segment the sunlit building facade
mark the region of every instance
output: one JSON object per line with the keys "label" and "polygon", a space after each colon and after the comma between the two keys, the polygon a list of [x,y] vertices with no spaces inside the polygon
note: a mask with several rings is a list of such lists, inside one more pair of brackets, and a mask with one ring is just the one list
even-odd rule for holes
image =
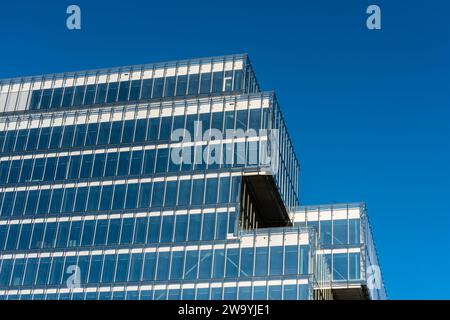
{"label": "sunlit building facade", "polygon": [[365,236],[368,226],[364,210],[346,214],[346,245],[329,240],[327,220],[337,226],[344,215],[325,214],[319,209],[299,207],[299,164],[274,92],[261,92],[247,55],[228,56],[51,75],[0,80],[0,299],[160,299],[312,299],[355,298],[356,287],[360,298],[385,299],[384,287],[374,289],[366,274],[367,266],[377,262],[372,239]]}

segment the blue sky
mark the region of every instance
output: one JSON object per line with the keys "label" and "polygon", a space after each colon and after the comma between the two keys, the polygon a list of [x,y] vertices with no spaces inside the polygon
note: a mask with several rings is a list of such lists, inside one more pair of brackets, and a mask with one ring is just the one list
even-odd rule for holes
{"label": "blue sky", "polygon": [[[276,91],[301,163],[301,204],[312,204],[366,201],[368,206],[380,260],[389,297],[393,299],[450,298],[450,216],[449,212],[450,180],[450,25],[448,1],[310,0],[265,2],[261,1],[111,1],[4,1],[0,8],[0,78],[153,62],[245,52],[249,53],[262,89]],[[370,31],[365,27],[366,9],[369,4],[378,4],[382,11],[382,31]],[[79,4],[82,12],[82,30],[70,31],[65,27],[66,7],[70,4]]]}

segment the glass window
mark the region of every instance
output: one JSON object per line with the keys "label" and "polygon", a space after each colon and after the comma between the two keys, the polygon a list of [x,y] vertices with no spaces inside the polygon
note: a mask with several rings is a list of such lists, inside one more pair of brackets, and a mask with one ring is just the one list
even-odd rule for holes
{"label": "glass window", "polygon": [[268,248],[266,247],[258,247],[256,248],[255,267],[255,276],[267,276],[268,256]]}
{"label": "glass window", "polygon": [[202,73],[201,76],[200,90],[200,94],[205,94],[210,93],[211,83],[211,73]]}
{"label": "glass window", "polygon": [[342,245],[347,244],[347,228],[348,224],[346,219],[341,219],[337,220],[333,220],[333,244],[336,245]]}
{"label": "glass window", "polygon": [[167,97],[172,97],[175,95],[175,91],[176,77],[174,76],[168,76],[170,77],[166,77],[165,93],[164,96]]}
{"label": "glass window", "polygon": [[68,179],[78,179],[79,175],[81,160],[81,156],[71,156],[70,158],[70,162],[68,174]]}
{"label": "glass window", "polygon": [[128,277],[128,273],[129,261],[130,258],[128,254],[120,254],[118,255],[115,281],[118,282],[123,282],[127,281]]}
{"label": "glass window", "polygon": [[184,251],[175,251],[172,252],[172,256],[171,272],[170,279],[172,280],[178,280],[182,279],[184,262]]}
{"label": "glass window", "polygon": [[120,152],[119,155],[119,159],[118,170],[117,175],[119,176],[128,175],[131,152]]}
{"label": "glass window", "polygon": [[130,86],[130,82],[128,81],[121,81],[120,83],[120,87],[119,91],[118,100],[120,102],[127,101],[128,99],[129,92]]}
{"label": "glass window", "polygon": [[187,280],[192,280],[197,278],[198,260],[198,251],[194,250],[190,250],[192,251],[186,251],[185,273],[185,277],[183,277]]}
{"label": "glass window", "polygon": [[213,79],[212,92],[215,93],[222,92],[223,90],[223,72],[221,71],[219,72],[213,72]]}
{"label": "glass window", "polygon": [[179,77],[178,75],[177,83],[176,96],[182,96],[186,95],[188,75],[180,75]]}
{"label": "glass window", "polygon": [[112,209],[115,210],[119,210],[124,208],[125,193],[126,189],[126,185],[124,184],[122,185],[115,185],[114,191],[113,204]]}
{"label": "glass window", "polygon": [[161,98],[163,93],[164,83],[164,78],[155,78],[154,80],[153,89],[152,98]]}
{"label": "glass window", "polygon": [[139,253],[134,253],[136,254],[132,254],[131,259],[130,271],[129,280],[135,282],[140,281],[143,262],[143,254]]}
{"label": "glass window", "polygon": [[252,277],[253,275],[253,268],[254,252],[253,248],[243,248],[241,251],[241,263],[240,276],[243,277]]}
{"label": "glass window", "polygon": [[282,274],[283,260],[283,247],[277,246],[272,246],[274,247],[270,247],[270,275],[280,275]]}
{"label": "glass window", "polygon": [[141,280],[145,281],[154,280],[155,272],[156,258],[156,254],[154,253],[146,253],[145,256],[144,264],[143,269],[143,279]]}
{"label": "glass window", "polygon": [[200,75],[198,74],[193,74],[189,75],[189,83],[188,94],[191,95],[196,95],[198,94],[199,86]]}
{"label": "glass window", "polygon": [[125,204],[125,208],[128,209],[132,209],[136,208],[139,192],[139,184],[129,184],[128,187]]}
{"label": "glass window", "polygon": [[83,246],[88,246],[92,245],[94,236],[95,222],[95,220],[88,220],[84,222],[82,237],[81,244]]}
{"label": "glass window", "polygon": [[156,280],[168,280],[169,273],[170,267],[169,263],[170,261],[170,252],[159,252],[158,257],[158,263]]}
{"label": "glass window", "polygon": [[84,96],[85,90],[85,86],[76,86],[75,88],[75,92],[73,102],[73,106],[81,106],[83,103]]}
{"label": "glass window", "polygon": [[107,91],[107,84],[105,83],[101,83],[103,84],[98,84],[97,89],[97,93],[95,101],[96,104],[100,104],[105,102],[106,95]]}
{"label": "glass window", "polygon": [[161,207],[163,202],[164,196],[164,182],[154,182],[153,186],[152,199],[152,207]]}
{"label": "glass window", "polygon": [[100,125],[99,133],[98,138],[98,144],[101,145],[108,144],[109,140],[110,131],[111,127],[111,122],[102,122]]}
{"label": "glass window", "polygon": [[103,220],[98,220],[97,223],[95,234],[94,245],[104,245],[106,244],[106,240],[108,224],[109,221],[105,219],[101,219]]}
{"label": "glass window", "polygon": [[165,215],[164,217],[163,215],[162,225],[161,238],[161,242],[171,242],[173,238],[174,220],[174,216],[172,215]]}
{"label": "glass window", "polygon": [[104,262],[102,278],[102,283],[109,283],[113,281],[116,265],[116,256],[114,255],[105,255]]}
{"label": "glass window", "polygon": [[214,231],[216,214],[214,213],[206,213],[208,214],[203,214],[203,221],[202,236],[202,240],[213,240],[214,238]]}
{"label": "glass window", "polygon": [[360,244],[360,220],[358,219],[350,219],[348,220],[349,226],[349,244]]}
{"label": "glass window", "polygon": [[177,182],[176,180],[174,181],[167,181],[166,187],[165,198],[164,206],[167,207],[171,207],[175,206],[177,197]]}
{"label": "glass window", "polygon": [[94,103],[95,94],[96,90],[96,85],[94,84],[89,84],[91,85],[87,85],[86,90],[84,102],[85,105],[89,105]]}
{"label": "glass window", "polygon": [[150,204],[151,188],[151,183],[144,183],[142,184],[141,185],[139,195],[139,201],[138,208],[148,208]]}
{"label": "glass window", "polygon": [[147,126],[147,119],[138,119],[136,122],[135,136],[134,141],[137,142],[142,142],[146,140]]}
{"label": "glass window", "polygon": [[357,253],[349,253],[349,280],[359,280],[360,278],[360,253],[356,252]]}
{"label": "glass window", "polygon": [[192,199],[191,204],[194,205],[200,205],[203,203],[204,189],[204,180],[202,179],[195,179],[193,180],[192,193]]}
{"label": "glass window", "polygon": [[200,240],[201,224],[201,214],[190,214],[189,217],[189,226],[188,237],[188,241],[196,241]]}
{"label": "glass window", "polygon": [[108,103],[112,103],[117,101],[118,83],[119,82],[110,82],[108,88],[108,90],[106,102]]}
{"label": "glass window", "polygon": [[144,79],[142,85],[141,99],[150,99],[151,97],[151,93],[152,89],[153,79]]}
{"label": "glass window", "polygon": [[108,237],[107,244],[110,245],[118,244],[119,243],[119,239],[121,224],[121,220],[119,219],[111,219],[110,222],[108,233]]}
{"label": "glass window", "polygon": [[140,95],[141,80],[132,80],[131,83],[130,95],[129,100],[131,101],[138,100]]}
{"label": "glass window", "polygon": [[284,275],[293,275],[297,274],[298,258],[298,253],[297,246],[287,246],[286,245],[285,250]]}
{"label": "glass window", "polygon": [[145,243],[146,239],[147,231],[148,217],[143,217],[145,218],[136,218],[135,225],[136,223],[134,235],[134,239],[133,243],[136,244],[141,244]]}
{"label": "glass window", "polygon": [[320,221],[320,239],[323,245],[331,245],[332,235],[332,229],[331,231],[332,225],[331,220],[327,220],[323,221]]}
{"label": "glass window", "polygon": [[237,277],[238,273],[239,257],[239,253],[238,249],[229,249],[227,250],[226,271],[226,277]]}
{"label": "glass window", "polygon": [[81,187],[77,189],[77,193],[75,203],[74,211],[77,212],[84,212],[86,207],[86,201],[88,194],[88,187]]}
{"label": "glass window", "polygon": [[120,244],[129,244],[131,243],[133,238],[134,224],[134,219],[128,218],[127,219],[123,219],[122,227]]}
{"label": "glass window", "polygon": [[39,150],[43,150],[48,148],[50,138],[51,128],[49,127],[45,128],[42,128],[40,134],[38,148]]}
{"label": "glass window", "polygon": [[110,210],[111,206],[112,196],[113,190],[113,186],[111,185],[107,186],[103,186],[102,191],[100,202],[100,206],[99,210],[101,211],[105,211]]}
{"label": "glass window", "polygon": [[206,194],[205,203],[208,204],[216,204],[217,202],[217,196],[218,182],[218,178],[208,178],[206,181],[206,190],[208,191]]}
{"label": "glass window", "polygon": [[143,158],[143,151],[141,150],[137,150],[139,151],[133,151],[132,153],[130,170],[130,174],[133,175],[137,175],[141,173],[142,162]]}
{"label": "glass window", "polygon": [[212,264],[212,259],[213,255],[212,254],[212,250],[203,250],[201,251],[200,252],[199,273],[199,279],[209,279],[211,278]]}
{"label": "glass window", "polygon": [[104,172],[105,168],[106,160],[106,154],[102,153],[98,154],[95,154],[93,169],[92,173],[92,177],[103,177]]}
{"label": "glass window", "polygon": [[122,139],[122,143],[128,143],[133,142],[135,123],[135,121],[133,120],[128,120],[124,122],[124,125]]}
{"label": "glass window", "polygon": [[118,158],[118,153],[108,153],[107,156],[105,171],[105,176],[108,177],[115,176],[116,174],[116,170]]}
{"label": "glass window", "polygon": [[157,216],[153,216],[149,218],[149,225],[147,238],[147,242],[150,243],[155,243],[159,241],[160,230],[161,222],[161,217]]}
{"label": "glass window", "polygon": [[225,258],[225,254],[224,249],[215,249],[214,252],[214,257],[213,274],[213,278],[223,278],[224,274]]}
{"label": "glass window", "polygon": [[112,123],[111,133],[110,140],[109,144],[119,144],[121,140],[122,134],[122,130],[123,122],[121,121],[116,121]]}
{"label": "glass window", "polygon": [[90,154],[86,155],[83,155],[81,170],[80,174],[80,178],[90,178],[91,176],[91,172],[93,163],[93,159],[94,155]]}
{"label": "glass window", "polygon": [[334,281],[347,280],[348,278],[347,271],[348,273],[348,267],[347,254],[345,253],[343,254],[333,254],[333,279]]}
{"label": "glass window", "polygon": [[69,237],[68,247],[74,247],[79,245],[80,244],[81,228],[81,221],[73,221],[71,225],[71,228],[70,232]]}
{"label": "glass window", "polygon": [[62,103],[62,107],[70,107],[72,104],[73,97],[74,91],[74,87],[66,87],[64,90],[63,100]]}
{"label": "glass window", "polygon": [[100,281],[102,264],[103,262],[103,256],[101,255],[93,255],[91,259],[90,266],[89,277],[87,282],[90,283],[97,283]]}
{"label": "glass window", "polygon": [[88,146],[93,146],[96,144],[97,138],[97,134],[99,126],[97,123],[92,123],[88,125],[88,127],[85,145]]}

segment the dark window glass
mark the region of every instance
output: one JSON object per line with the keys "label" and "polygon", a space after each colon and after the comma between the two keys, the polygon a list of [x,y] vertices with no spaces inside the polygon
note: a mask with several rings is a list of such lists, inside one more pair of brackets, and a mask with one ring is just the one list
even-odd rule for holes
{"label": "dark window glass", "polygon": [[78,179],[79,175],[81,160],[81,156],[73,156],[70,158],[70,162],[68,174],[68,179]]}
{"label": "dark window glass", "polygon": [[189,224],[188,237],[188,241],[196,241],[200,240],[201,228],[201,221],[202,215],[198,214],[192,214],[190,215],[189,216]]}
{"label": "dark window glass", "polygon": [[141,244],[145,243],[147,232],[147,228],[148,218],[144,217],[146,218],[136,218],[136,223],[134,235],[134,239],[133,243],[136,244]]}
{"label": "dark window glass", "polygon": [[89,190],[89,195],[87,205],[87,211],[97,211],[100,197],[100,190],[101,192],[100,186],[96,186],[94,187],[90,187]]}
{"label": "dark window glass", "polygon": [[26,150],[28,151],[32,151],[36,149],[39,135],[39,129],[35,128],[30,130],[29,133]]}
{"label": "dark window glass", "polygon": [[202,73],[201,76],[200,90],[200,94],[205,94],[210,93],[211,81],[211,73]]}
{"label": "dark window glass", "polygon": [[179,242],[186,241],[188,216],[184,214],[185,215],[176,215],[175,235],[175,242]]}
{"label": "dark window glass", "polygon": [[[15,148],[16,151],[21,151],[25,150],[26,142],[28,135],[28,130],[19,130],[18,133]],[[0,150],[2,149],[1,142],[0,143]]]}
{"label": "dark window glass", "polygon": [[81,106],[83,103],[84,96],[85,90],[85,86],[76,86],[75,88],[75,92],[73,102],[73,106]]}
{"label": "dark window glass", "polygon": [[182,76],[178,76],[177,81],[176,96],[182,96],[186,95],[187,86],[188,76],[186,75],[180,75]]}
{"label": "dark window glass", "polygon": [[198,255],[199,252],[195,250],[196,251],[186,251],[185,273],[185,279],[188,280],[192,280],[197,278],[198,260]]}
{"label": "dark window glass", "polygon": [[237,70],[235,71],[234,84],[234,91],[237,91],[242,90],[242,86],[243,72],[242,70]]}
{"label": "dark window glass", "polygon": [[136,208],[138,195],[139,193],[139,184],[130,184],[129,183],[126,197],[125,208],[128,209],[132,209]]}
{"label": "dark window glass", "polygon": [[45,158],[36,158],[34,162],[33,169],[32,180],[35,181],[41,181],[43,177],[44,168],[45,164]]}
{"label": "dark window glass", "polygon": [[164,78],[155,78],[154,81],[153,89],[152,98],[161,98],[163,93],[164,83]]}
{"label": "dark window glass", "polygon": [[94,177],[102,177],[104,172],[106,160],[106,154],[95,154],[94,165],[92,173],[93,178]]}
{"label": "dark window glass", "polygon": [[91,173],[93,162],[93,156],[95,156],[91,154],[89,155],[84,155],[83,157],[80,175],[80,178],[89,178],[91,177]]}
{"label": "dark window glass", "polygon": [[198,74],[192,74],[190,75],[189,76],[189,83],[188,94],[190,95],[194,95],[198,94],[199,87],[199,83],[200,75]]}
{"label": "dark window glass", "polygon": [[52,196],[50,205],[50,209],[49,213],[51,214],[55,214],[60,212],[61,210],[61,206],[63,197],[63,193],[64,189],[54,189],[52,193]]}
{"label": "dark window glass", "polygon": [[141,83],[141,80],[132,80],[131,83],[130,95],[129,100],[132,101],[137,100],[139,99]]}
{"label": "dark window glass", "polygon": [[96,90],[96,85],[94,84],[90,84],[92,85],[87,85],[86,90],[84,101],[84,105],[89,105],[94,103],[95,94]]}
{"label": "dark window glass", "polygon": [[51,108],[56,108],[60,107],[62,100],[63,88],[55,88],[54,90],[51,104]]}
{"label": "dark window glass", "polygon": [[117,175],[119,176],[128,175],[129,169],[130,158],[131,152],[123,152],[119,153],[119,159],[118,170]]}
{"label": "dark window glass", "polygon": [[98,124],[96,123],[92,123],[88,125],[88,127],[87,134],[85,144],[87,146],[94,146],[96,143],[97,138]]}
{"label": "dark window glass", "polygon": [[215,93],[222,92],[223,90],[223,72],[214,72],[213,75],[213,79],[212,92]]}
{"label": "dark window glass", "polygon": [[87,130],[87,125],[83,124],[81,124],[76,126],[75,137],[74,147],[80,147],[84,146],[85,139]]}
{"label": "dark window glass", "polygon": [[57,223],[47,223],[45,232],[43,244],[43,248],[53,248],[55,244],[57,227]]}
{"label": "dark window glass", "polygon": [[40,90],[35,90],[32,92],[30,104],[30,108],[31,110],[35,110],[39,109],[39,105],[42,93],[42,91]]}
{"label": "dark window glass", "polygon": [[112,219],[114,220],[110,220],[110,224],[108,232],[108,239],[107,244],[109,245],[118,244],[119,240],[120,231],[121,225],[121,220],[119,219]]}
{"label": "dark window glass", "polygon": [[42,128],[40,135],[38,147],[39,150],[47,149],[48,147],[50,136],[51,130],[52,129],[48,127],[46,128]]}
{"label": "dark window glass", "polygon": [[204,187],[204,180],[202,179],[195,179],[194,181],[193,179],[192,194],[192,199],[191,204],[194,205],[200,205],[203,203]]}
{"label": "dark window glass", "polygon": [[134,140],[136,142],[141,142],[145,141],[146,137],[147,129],[147,119],[140,119],[136,121],[135,137]]}
{"label": "dark window glass", "polygon": [[107,158],[105,173],[105,176],[108,177],[115,176],[116,172],[117,162],[118,157],[118,153],[108,153]]}
{"label": "dark window glass", "polygon": [[139,208],[148,208],[150,204],[151,190],[151,183],[143,183],[145,184],[141,184],[139,199]]}
{"label": "dark window glass", "polygon": [[47,158],[44,175],[44,181],[51,181],[55,178],[54,177],[56,170],[57,158],[51,157],[53,158]]}
{"label": "dark window glass", "polygon": [[51,190],[49,189],[43,189],[45,190],[41,190],[40,195],[39,203],[38,205],[37,214],[47,214],[48,212],[50,202]]}
{"label": "dark window glass", "polygon": [[134,120],[128,120],[124,122],[124,126],[122,138],[122,143],[129,143],[133,141],[134,134],[134,130],[135,124]]}
{"label": "dark window glass", "polygon": [[43,90],[42,98],[41,100],[40,109],[48,109],[50,106],[50,102],[52,94],[52,89],[47,89]]}
{"label": "dark window glass", "polygon": [[64,94],[62,103],[62,107],[70,107],[72,104],[73,96],[74,92],[74,88],[72,87],[66,87],[64,90]]}
{"label": "dark window glass", "polygon": [[103,186],[102,191],[102,193],[100,203],[100,211],[105,211],[110,209],[111,207],[112,196],[113,190],[113,186]]}
{"label": "dark window glass", "polygon": [[151,118],[150,121],[150,123],[148,127],[147,140],[150,141],[154,141],[158,140],[158,134],[160,118]]}
{"label": "dark window glass", "polygon": [[161,242],[171,242],[173,237],[174,225],[174,216],[172,215],[165,215],[164,217],[163,215],[162,225],[161,238]]}
{"label": "dark window glass", "polygon": [[69,189],[65,189],[63,201],[63,212],[72,212],[73,207],[75,199],[75,193],[76,189],[72,188],[67,188]]}
{"label": "dark window glass", "polygon": [[174,76],[169,76],[171,77],[166,77],[165,93],[164,96],[167,97],[172,97],[175,95],[175,91],[176,77]]}
{"label": "dark window glass", "polygon": [[152,85],[153,79],[144,79],[142,85],[141,99],[150,99],[151,97]]}
{"label": "dark window glass", "polygon": [[142,162],[143,158],[143,151],[141,150],[137,150],[139,151],[133,151],[132,156],[130,170],[130,174],[132,175],[136,175],[141,173]]}
{"label": "dark window glass", "polygon": [[102,245],[106,244],[106,240],[108,224],[109,221],[105,219],[103,219],[97,221],[96,231],[95,234],[94,245]]}
{"label": "dark window glass", "polygon": [[56,171],[56,175],[55,179],[58,180],[63,180],[66,178],[67,170],[69,159],[70,158],[66,156],[64,157],[59,157]]}
{"label": "dark window glass", "polygon": [[62,127],[53,127],[52,133],[50,141],[50,147],[48,148],[53,149],[58,148],[60,145],[61,140],[62,136]]}
{"label": "dark window glass", "polygon": [[44,230],[44,224],[34,224],[33,232],[31,242],[30,249],[40,249],[42,246],[42,242]]}
{"label": "dark window glass", "polygon": [[113,205],[112,209],[115,210],[123,209],[125,197],[126,185],[116,185],[114,189],[114,192]]}
{"label": "dark window glass", "polygon": [[155,151],[154,149],[152,150],[147,150],[145,151],[144,160],[144,174],[151,174],[154,172],[155,156]]}
{"label": "dark window glass", "polygon": [[216,214],[214,213],[203,214],[203,221],[202,236],[202,240],[212,240],[214,239],[215,225]]}
{"label": "dark window glass", "polygon": [[100,124],[100,127],[98,139],[98,144],[101,145],[108,144],[109,140],[110,131],[111,127],[111,122],[104,122]]}
{"label": "dark window glass", "polygon": [[74,134],[74,126],[66,126],[64,129],[63,139],[62,142],[62,146],[63,148],[70,147],[72,146]]}
{"label": "dark window glass", "polygon": [[123,219],[120,244],[130,244],[133,238],[134,223],[134,219]]}
{"label": "dark window glass", "polygon": [[110,144],[116,144],[120,143],[122,134],[122,128],[123,124],[122,121],[117,121],[113,122],[111,131]]}
{"label": "dark window glass", "polygon": [[161,173],[166,172],[167,168],[168,156],[169,150],[168,148],[164,148],[162,149],[158,149],[156,166],[155,173]]}
{"label": "dark window glass", "polygon": [[237,277],[238,273],[239,257],[239,253],[238,249],[229,249],[227,250],[226,265],[226,277]]}
{"label": "dark window glass", "polygon": [[161,207],[162,205],[164,194],[164,182],[156,182],[153,184],[152,201],[152,207]]}
{"label": "dark window glass", "polygon": [[128,97],[130,88],[130,82],[128,81],[121,81],[120,84],[118,100],[120,102],[128,101]]}
{"label": "dark window glass", "polygon": [[86,204],[86,200],[88,195],[88,187],[82,187],[77,189],[77,193],[76,198],[74,210],[76,212],[81,212],[85,211]]}
{"label": "dark window glass", "polygon": [[190,197],[191,191],[191,180],[180,180],[179,193],[178,201],[178,205],[184,206],[189,204]]}
{"label": "dark window glass", "polygon": [[118,83],[116,82],[110,82],[108,88],[107,100],[105,101],[108,103],[112,103],[117,101],[118,85]]}
{"label": "dark window glass", "polygon": [[107,91],[107,84],[105,83],[101,83],[103,84],[98,84],[97,89],[97,93],[95,101],[96,104],[100,104],[105,102],[106,95]]}
{"label": "dark window glass", "polygon": [[150,243],[155,243],[159,241],[161,218],[158,216],[153,216],[149,218],[149,225],[147,237],[147,242]]}
{"label": "dark window glass", "polygon": [[164,205],[166,207],[171,207],[175,206],[177,197],[177,181],[167,181],[165,196],[165,200]]}

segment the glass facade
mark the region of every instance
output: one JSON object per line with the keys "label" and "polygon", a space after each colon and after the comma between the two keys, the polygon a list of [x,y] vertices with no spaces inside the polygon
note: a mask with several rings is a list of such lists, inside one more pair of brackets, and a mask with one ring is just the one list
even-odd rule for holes
{"label": "glass facade", "polygon": [[[261,92],[247,55],[229,56],[16,79],[0,80],[0,299],[293,299],[332,299],[335,283],[343,280],[357,283],[362,277],[361,261],[372,254],[364,251],[364,244],[357,240],[367,228],[360,218],[348,219],[348,224],[334,222],[335,236],[326,232],[325,221],[319,230],[311,223],[298,220],[299,164],[275,95],[271,92]],[[345,258],[327,252],[338,248],[349,250]],[[354,250],[358,244],[362,251]]]}

